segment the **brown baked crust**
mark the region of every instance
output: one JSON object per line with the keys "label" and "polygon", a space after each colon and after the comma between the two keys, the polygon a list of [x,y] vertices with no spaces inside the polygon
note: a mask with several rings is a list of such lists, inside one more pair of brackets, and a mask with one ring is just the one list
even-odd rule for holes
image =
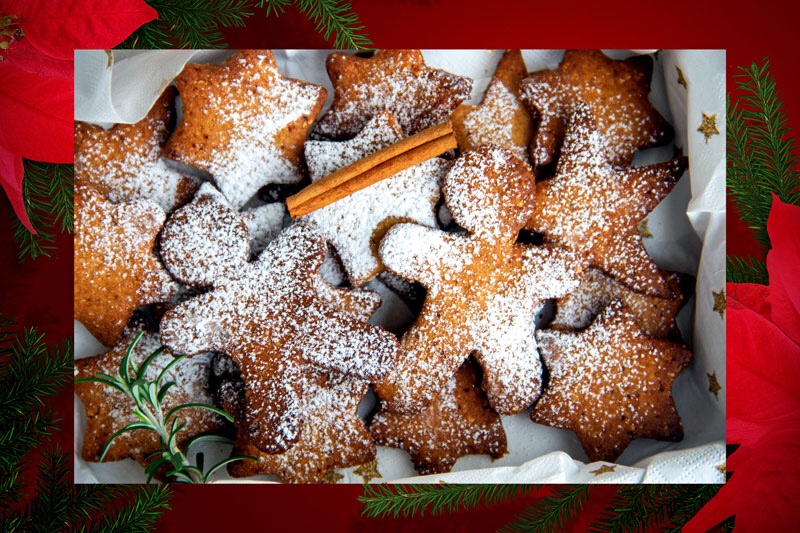
{"label": "brown baked crust", "polygon": [[135,124],[118,124],[106,131],[99,126],[76,121],[74,142],[75,158],[75,186],[91,186],[111,202],[132,201],[146,199],[155,201],[167,212],[189,200],[200,185],[197,179],[184,176],[168,167],[161,156],[175,118],[174,103],[176,92],[175,87],[167,87],[145,117]]}
{"label": "brown baked crust", "polygon": [[273,53],[268,50],[244,50],[233,54],[220,65],[206,64],[189,64],[174,80],[183,104],[183,118],[166,146],[166,157],[210,172],[223,193],[238,211],[261,187],[269,183],[296,183],[302,180],[302,152],[307,133],[326,100],[326,91],[323,87],[283,76],[278,70]]}
{"label": "brown baked crust", "polygon": [[451,118],[459,149],[463,151],[474,149],[484,144],[493,143],[508,149],[522,160],[529,162],[528,150],[533,132],[533,120],[520,99],[520,84],[528,73],[520,50],[507,50],[500,60],[480,105],[462,104],[453,111]]}
{"label": "brown baked crust", "polygon": [[637,225],[671,190],[688,165],[686,157],[679,157],[667,162],[647,166],[622,168],[614,166],[608,161],[604,143],[588,107],[580,105],[575,112],[569,126],[554,177],[537,183],[535,210],[527,226],[531,230],[544,234],[546,241],[561,244],[583,256],[590,264],[604,271],[631,289],[648,295],[670,298],[672,292],[667,282],[645,250]]}
{"label": "brown baked crust", "polygon": [[618,165],[630,164],[637,149],[667,143],[672,137],[672,128],[650,102],[649,96],[653,65],[650,56],[634,56],[621,61],[613,60],[598,50],[568,50],[558,68],[554,70],[537,72],[522,82],[522,99],[538,122],[531,147],[531,157],[536,167],[551,163],[559,151],[568,123],[579,104],[588,105],[593,115],[597,117],[597,128],[607,146],[611,163]]}
{"label": "brown baked crust", "polygon": [[446,233],[412,224],[399,224],[393,227],[382,241],[380,252],[385,266],[406,280],[419,282],[428,289],[420,316],[401,339],[401,354],[398,364],[387,377],[376,384],[376,392],[387,409],[398,412],[417,412],[436,398],[467,357],[473,352],[484,371],[483,387],[493,407],[500,413],[511,414],[525,409],[538,397],[541,385],[541,369],[532,332],[535,315],[546,299],[563,296],[575,286],[582,266],[574,253],[555,247],[535,247],[516,244],[517,234],[532,211],[532,193],[535,186],[530,167],[502,147],[487,145],[461,155],[445,178],[444,195],[453,218],[468,234]]}
{"label": "brown baked crust", "polygon": [[114,345],[135,309],[143,305],[168,300],[178,288],[161,264],[154,251],[154,244],[165,217],[163,210],[152,201],[146,200],[113,204],[89,187],[77,186],[74,195],[75,225],[74,252],[74,318],[79,321],[105,346]]}
{"label": "brown baked crust", "polygon": [[417,471],[422,475],[449,472],[459,457],[471,454],[487,454],[496,459],[502,457],[507,451],[507,441],[500,417],[491,407],[485,394],[480,387],[480,368],[474,360],[468,359],[451,379],[438,397],[420,412],[412,414],[403,414],[381,409],[376,413],[370,425],[370,431],[377,444],[400,448],[409,453]]}
{"label": "brown baked crust", "polygon": [[[131,398],[111,387],[91,382],[75,383],[75,392],[83,404],[87,415],[87,423],[81,454],[84,460],[94,462],[99,461],[100,454],[113,434],[128,424],[140,421],[133,414],[135,405]],[[176,383],[165,397],[162,408],[165,413],[177,405],[191,403],[202,403],[213,406],[214,398],[208,383],[211,355],[207,353],[177,363],[167,372],[163,384],[172,380]],[[104,354],[75,361],[75,379],[86,378],[102,373],[117,376],[122,358],[143,326],[140,322],[133,322],[115,346]],[[148,430],[135,430],[118,436],[107,452],[104,461],[117,461],[130,457],[145,466],[154,459],[147,456],[161,448],[158,433]],[[185,426],[178,434],[177,443],[180,448],[195,436],[221,430],[225,424],[223,418],[205,409],[189,408],[181,411],[180,417]],[[131,353],[131,361],[139,366],[153,352],[161,346],[157,334],[146,332]],[[166,350],[151,362],[145,375],[146,379],[155,380],[159,374],[174,358],[172,352]]]}
{"label": "brown baked crust", "polygon": [[682,439],[683,430],[672,396],[672,385],[681,370],[690,364],[693,354],[683,346],[648,337],[641,332],[629,312],[619,301],[614,301],[586,330],[574,333],[552,330],[541,330],[536,333],[544,363],[549,371],[549,381],[544,393],[530,414],[534,422],[575,431],[591,461],[615,461],[634,438],[652,438],[675,441]]}
{"label": "brown baked crust", "polygon": [[472,80],[427,66],[420,50],[378,50],[371,58],[362,58],[352,54],[334,53],[328,56],[326,67],[335,91],[332,106],[313,128],[313,136],[321,139],[342,140],[354,137],[376,113],[385,110],[390,111],[397,119],[406,135],[411,135],[431,126],[444,122],[459,104],[470,97]]}
{"label": "brown baked crust", "polygon": [[161,242],[165,263],[178,278],[190,285],[211,287],[210,291],[187,300],[165,314],[161,324],[162,342],[177,352],[190,355],[207,351],[217,351],[229,355],[241,371],[245,385],[245,418],[236,428],[251,442],[268,453],[284,452],[297,440],[302,425],[305,366],[337,372],[372,380],[385,374],[395,354],[396,340],[391,334],[330,306],[318,298],[316,276],[327,249],[321,237],[307,226],[296,224],[282,232],[254,262],[248,262],[247,232],[238,216],[226,205],[202,199],[177,211],[165,227]]}
{"label": "brown baked crust", "polygon": [[556,313],[549,327],[561,329],[582,329],[588,326],[600,312],[614,300],[620,300],[632,314],[637,324],[646,335],[656,337],[666,337],[677,332],[675,319],[683,301],[678,274],[662,272],[672,294],[668,297],[650,296],[632,291],[597,269],[590,268],[583,274],[579,288],[556,302]]}

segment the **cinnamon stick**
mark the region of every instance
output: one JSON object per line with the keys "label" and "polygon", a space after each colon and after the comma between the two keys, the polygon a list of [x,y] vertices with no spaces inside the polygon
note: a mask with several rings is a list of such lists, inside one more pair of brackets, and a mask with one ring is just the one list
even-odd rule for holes
{"label": "cinnamon stick", "polygon": [[313,183],[296,194],[286,199],[287,208],[292,217],[297,218],[326,206],[353,193],[427,160],[457,147],[456,139],[449,121],[424,130],[357,161]]}

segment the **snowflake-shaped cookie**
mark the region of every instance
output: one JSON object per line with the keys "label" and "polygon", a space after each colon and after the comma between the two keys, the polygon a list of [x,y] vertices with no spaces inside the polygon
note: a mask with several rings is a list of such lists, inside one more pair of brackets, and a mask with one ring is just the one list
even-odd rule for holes
{"label": "snowflake-shaped cookie", "polygon": [[[301,221],[314,227],[334,246],[352,284],[356,286],[366,282],[383,269],[376,253],[380,240],[392,225],[401,222],[415,222],[432,227],[436,226],[435,206],[439,198],[442,181],[452,163],[438,158],[433,158],[363,189],[303,217]],[[391,113],[384,111],[377,114],[355,138],[342,142],[310,141],[306,143],[306,155],[312,181],[316,181],[335,171],[402,139],[404,133]]]}
{"label": "snowflake-shaped cookie", "polygon": [[405,279],[419,281],[428,291],[420,316],[402,338],[399,364],[375,387],[380,399],[389,410],[403,412],[418,411],[436,398],[467,357],[473,353],[485,372],[483,386],[493,407],[500,413],[518,413],[535,401],[541,389],[541,367],[533,334],[535,315],[546,299],[563,296],[577,286],[581,265],[575,253],[561,248],[524,246],[516,243],[517,235],[532,212],[534,181],[529,166],[504,149],[491,144],[461,155],[446,177],[443,192],[452,217],[468,234],[451,234],[413,224],[399,224],[390,229],[380,247],[381,258],[387,267]]}

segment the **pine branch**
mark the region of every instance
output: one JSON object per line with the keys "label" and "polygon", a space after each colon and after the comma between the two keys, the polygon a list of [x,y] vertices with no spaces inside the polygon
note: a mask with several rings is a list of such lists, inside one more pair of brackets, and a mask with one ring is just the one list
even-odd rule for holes
{"label": "pine branch", "polygon": [[30,233],[18,219],[15,223],[14,234],[18,249],[18,259],[21,261],[27,258],[34,260],[40,256],[49,256],[48,252],[54,249],[55,232],[73,232],[73,165],[47,163],[25,160],[24,164],[25,174],[23,182],[23,197],[31,224],[37,230],[37,235]]}
{"label": "pine branch", "polygon": [[783,102],[779,97],[775,81],[770,72],[768,60],[764,59],[761,66],[754,62],[748,67],[740,67],[740,72],[734,76],[739,80],[736,88],[744,94],[732,105],[730,95],[727,100],[728,109],[726,122],[728,166],[727,181],[728,193],[743,220],[747,223],[760,244],[766,248],[770,246],[766,225],[774,192],[784,202],[800,205],[800,197],[795,140],[791,137]]}
{"label": "pine branch", "polygon": [[727,256],[726,261],[726,277],[728,282],[739,283],[755,283],[765,285],[769,285],[769,276],[765,262],[753,257],[744,258],[740,257]]}
{"label": "pine branch", "polygon": [[676,500],[674,511],[670,520],[671,529],[667,529],[665,533],[679,533],[685,524],[706,504],[715,496],[720,489],[722,485],[692,485],[693,489]]}
{"label": "pine branch", "polygon": [[401,516],[406,517],[422,516],[428,510],[434,515],[455,511],[461,508],[470,509],[480,505],[489,506],[506,499],[538,489],[539,485],[481,484],[442,484],[425,485],[406,485],[364,484],[364,495],[358,498],[364,505],[362,515],[369,517]]}
{"label": "pine branch", "polygon": [[515,521],[503,527],[500,531],[504,533],[546,533],[562,531],[567,523],[575,517],[582,509],[588,496],[590,485],[576,485],[556,488],[551,496],[546,497],[519,514]]}
{"label": "pine branch", "polygon": [[150,533],[163,512],[170,509],[168,502],[172,495],[168,485],[150,485],[139,487],[132,503],[122,509],[113,517],[107,515],[97,524],[92,527],[82,527],[80,532],[111,533]]}
{"label": "pine branch", "polygon": [[315,31],[320,34],[328,41],[334,35],[334,48],[358,50],[372,48],[372,43],[367,34],[363,33],[364,27],[360,22],[358,15],[353,11],[350,3],[338,0],[288,0],[259,0],[258,7],[266,7],[267,16],[274,15],[278,16],[284,13],[286,7],[292,3],[315,25]]}
{"label": "pine branch", "polygon": [[22,418],[14,423],[0,427],[0,473],[10,472],[15,469],[29,451],[38,445],[44,438],[49,436],[51,431],[56,429],[54,416],[50,412],[46,411],[42,413],[36,412],[29,416]]}
{"label": "pine branch", "polygon": [[692,494],[696,491],[698,486],[694,485],[646,485],[621,486],[610,507],[604,511],[592,525],[591,531],[595,533],[644,531],[654,525],[664,523],[674,514],[680,499]]}
{"label": "pine branch", "polygon": [[142,26],[120,45],[119,48],[156,49],[176,47],[201,49],[206,48],[227,48],[220,28],[245,27],[245,19],[253,15],[251,0],[146,0],[148,4],[158,12],[158,18]]}

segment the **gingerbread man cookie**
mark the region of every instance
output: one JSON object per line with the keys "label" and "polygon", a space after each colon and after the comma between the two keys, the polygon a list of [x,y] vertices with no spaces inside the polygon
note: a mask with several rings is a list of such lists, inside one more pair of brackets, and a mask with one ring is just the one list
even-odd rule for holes
{"label": "gingerbread man cookie", "polygon": [[79,122],[75,123],[74,147],[75,186],[87,185],[92,187],[112,202],[131,201],[145,199],[155,201],[163,210],[168,212],[189,200],[199,186],[198,179],[184,176],[179,172],[168,167],[163,157],[163,150],[174,121],[174,100],[176,93],[174,87],[168,87],[143,119],[135,124],[119,124],[106,131],[100,126]]}
{"label": "gingerbread man cookie", "polygon": [[[377,251],[379,241],[393,224],[399,222],[415,222],[431,227],[437,225],[434,209],[439,198],[442,181],[451,163],[439,158],[433,158],[365,188],[305,216],[300,220],[316,228],[335,248],[353,286],[362,285],[382,270]],[[305,150],[312,181],[316,181],[356,161],[403,139],[404,135],[394,116],[387,111],[381,111],[374,116],[355,138],[342,142],[307,141]]]}
{"label": "gingerbread man cookie", "polygon": [[328,57],[326,65],[334,90],[333,106],[315,125],[312,133],[316,138],[338,140],[351,138],[364,128],[369,120],[381,111],[388,110],[396,117],[406,135],[411,135],[431,126],[444,122],[459,104],[470,97],[472,80],[427,66],[420,50],[379,50],[371,58],[362,58],[352,54],[334,53]]}
{"label": "gingerbread man cookie", "polygon": [[680,418],[675,407],[671,392],[674,380],[693,358],[692,352],[679,345],[647,337],[640,331],[633,318],[621,302],[616,301],[603,311],[588,329],[574,333],[543,329],[535,333],[550,377],[547,388],[530,415],[534,422],[575,431],[591,461],[615,461],[633,438],[652,438],[675,441],[681,440],[683,434]]}
{"label": "gingerbread man cookie", "polygon": [[74,293],[74,318],[79,321],[104,345],[113,347],[136,308],[146,304],[166,301],[179,289],[164,268],[153,250],[155,242],[165,218],[165,213],[157,204],[148,200],[113,204],[89,187],[77,186],[74,195],[75,224]]}
{"label": "gingerbread man cookie", "polygon": [[524,161],[529,161],[528,152],[533,132],[533,121],[520,99],[520,84],[528,73],[520,50],[507,50],[499,62],[492,79],[479,106],[462,104],[454,111],[451,118],[460,150],[464,151],[476,148],[483,144],[494,143],[510,150],[516,156]]}
{"label": "gingerbread man cookie", "polygon": [[210,290],[181,304],[165,314],[161,324],[162,341],[175,351],[189,355],[210,351],[227,353],[241,370],[245,385],[246,423],[238,428],[259,448],[270,453],[284,451],[297,440],[303,416],[304,365],[374,380],[386,374],[396,352],[396,339],[390,333],[331,307],[318,297],[314,279],[327,251],[323,239],[308,226],[297,224],[284,230],[255,261],[249,262],[248,231],[236,213],[224,205],[208,200],[201,200],[176,211],[165,226],[161,241],[165,264],[180,282]]}
{"label": "gingerbread man cookie", "polygon": [[323,87],[285,77],[279,72],[272,52],[265,50],[238,51],[219,65],[187,65],[175,80],[183,105],[183,119],[166,146],[167,157],[210,172],[219,188],[236,210],[240,209],[261,187],[270,183],[296,183],[302,180],[302,152],[307,133],[326,100],[326,91]]}
{"label": "gingerbread man cookie", "polygon": [[618,168],[609,162],[605,143],[587,106],[579,105],[576,109],[568,128],[554,177],[537,183],[535,210],[528,225],[529,229],[544,234],[546,240],[566,246],[587,259],[592,266],[599,268],[633,290],[650,295],[668,298],[673,294],[668,282],[646,252],[636,225],[668,194],[687,167],[687,158],[679,157],[667,162],[641,167]]}
{"label": "gingerbread man cookie", "polygon": [[533,332],[535,315],[546,299],[563,296],[576,287],[582,266],[575,252],[551,246],[535,247],[516,244],[517,235],[532,212],[534,182],[530,167],[505,149],[488,144],[476,150],[462,154],[446,177],[443,190],[446,203],[455,220],[468,234],[452,234],[412,224],[399,224],[390,229],[379,248],[385,266],[405,279],[418,281],[428,290],[420,316],[402,338],[398,365],[375,388],[386,409],[399,412],[416,412],[435,399],[468,356],[473,352],[484,371],[483,385],[492,406],[502,414],[522,411],[538,398],[541,386],[541,367]]}
{"label": "gingerbread man cookie", "polygon": [[597,120],[596,126],[605,145],[611,162],[617,165],[630,164],[637,149],[667,143],[672,138],[672,129],[648,99],[653,66],[650,56],[634,56],[622,61],[613,60],[598,50],[567,50],[557,70],[537,72],[522,82],[522,98],[532,114],[539,119],[531,150],[531,156],[536,167],[551,163],[558,152],[568,123],[579,104],[587,105]]}

